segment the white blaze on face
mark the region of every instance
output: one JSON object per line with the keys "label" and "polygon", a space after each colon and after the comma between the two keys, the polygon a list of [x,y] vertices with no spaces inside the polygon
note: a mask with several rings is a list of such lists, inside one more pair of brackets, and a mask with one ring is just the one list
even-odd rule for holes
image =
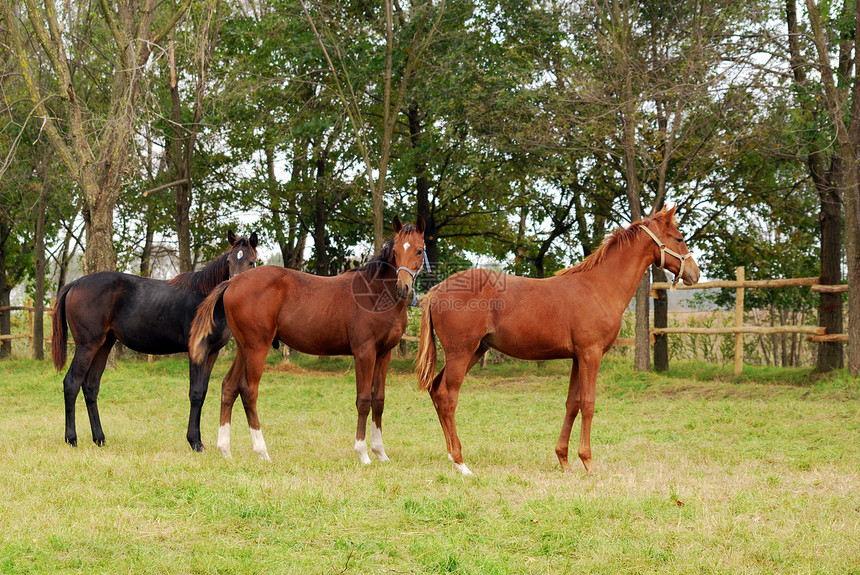
{"label": "white blaze on face", "polygon": [[403,244],[404,252],[407,253],[409,248],[411,244],[408,242],[406,242]]}
{"label": "white blaze on face", "polygon": [[245,253],[241,250],[240,250],[237,255],[237,259],[240,260],[243,258],[244,254]]}

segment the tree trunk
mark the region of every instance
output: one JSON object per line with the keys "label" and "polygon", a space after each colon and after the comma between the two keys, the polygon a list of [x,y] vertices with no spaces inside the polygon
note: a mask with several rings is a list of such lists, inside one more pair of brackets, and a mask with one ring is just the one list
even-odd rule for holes
{"label": "tree trunk", "polygon": [[[820,239],[821,283],[827,285],[841,283],[841,273],[842,222],[839,193],[830,186],[825,190],[819,190],[820,201],[819,234]],[[819,325],[826,327],[829,334],[843,333],[843,299],[841,293],[821,293],[818,311]],[[839,342],[823,342],[818,344],[818,354],[816,368],[819,373],[842,368],[844,364],[843,344]]]}
{"label": "tree trunk", "polygon": [[[430,181],[428,175],[426,159],[422,153],[418,152],[415,167],[416,207],[417,215],[425,219],[425,231],[424,236],[426,253],[432,269],[426,271],[424,277],[425,285],[431,287],[439,282],[439,275],[437,275],[438,255],[437,235],[438,231],[431,208],[430,197]],[[419,111],[417,104],[411,104],[407,111],[409,129],[410,143],[413,150],[419,150],[421,145],[421,136],[423,132]]]}
{"label": "tree trunk", "polygon": [[[669,370],[669,359],[668,334],[660,334],[655,336],[655,340],[653,345],[654,365],[655,370],[659,372],[664,372]],[[667,290],[656,290],[657,297],[654,301],[654,328],[668,327],[668,294]],[[652,266],[653,282],[667,282],[667,277],[665,271]]]}
{"label": "tree trunk", "polygon": [[635,298],[635,341],[634,364],[635,369],[641,371],[650,371],[650,297],[650,279],[647,272],[643,276],[638,287]]}
{"label": "tree trunk", "polygon": [[[10,306],[10,297],[12,286],[9,284],[7,266],[7,251],[6,246],[10,233],[10,226],[4,221],[0,221],[0,308]],[[0,335],[11,335],[11,310],[0,310]],[[0,345],[0,358],[11,356],[12,344],[11,340],[4,340]]]}
{"label": "tree trunk", "polygon": [[853,164],[850,170],[853,175],[845,189],[845,218],[846,234],[847,282],[849,287],[848,298],[848,365],[850,373],[855,376],[860,375],[860,236],[860,196],[860,190],[858,190],[857,165]]}
{"label": "tree trunk", "polygon": [[68,270],[72,257],[70,250],[73,233],[70,228],[65,235],[61,255],[57,264],[57,294],[65,286]]}
{"label": "tree trunk", "polygon": [[[811,147],[807,157],[807,165],[818,195],[820,208],[819,221],[820,252],[821,270],[820,274],[822,284],[841,284],[841,252],[842,244],[841,193],[831,184],[842,180],[837,172],[841,165],[837,158],[831,164],[833,173],[825,173],[823,152],[816,145]],[[790,62],[796,85],[802,90],[807,90],[806,62],[800,51],[800,37],[795,0],[786,0],[786,17],[788,32]],[[820,325],[827,328],[827,333],[843,333],[843,302],[841,294],[821,294],[818,313]],[[816,371],[821,372],[842,368],[844,364],[843,345],[839,342],[823,342],[818,344]],[[799,98],[801,111],[808,116],[818,112],[809,109],[811,98]]]}
{"label": "tree trunk", "polygon": [[151,221],[147,217],[146,225],[145,240],[140,259],[140,268],[139,272],[142,277],[151,277],[152,273],[152,256],[154,233],[154,229]]}
{"label": "tree trunk", "polygon": [[109,191],[97,194],[97,198],[86,201],[82,211],[85,223],[86,243],[84,262],[84,272],[88,274],[108,270],[116,270],[116,255],[112,240],[113,236],[113,211],[118,193],[118,189],[116,193]]}
{"label": "tree trunk", "polygon": [[45,288],[46,258],[45,235],[47,204],[48,172],[47,165],[48,159],[43,157],[39,164],[39,169],[41,182],[36,219],[34,245],[35,243],[35,254],[34,317],[32,346],[34,359],[44,360],[44,310]]}
{"label": "tree trunk", "polygon": [[[328,208],[326,204],[327,184],[325,180],[325,174],[326,158],[321,155],[317,160],[317,172],[316,177],[317,187],[314,198],[314,209],[313,213],[314,223],[313,234],[315,258],[314,273],[318,275],[329,275],[331,270],[327,248],[328,244],[326,229],[329,217]],[[375,250],[380,251],[381,247]]]}

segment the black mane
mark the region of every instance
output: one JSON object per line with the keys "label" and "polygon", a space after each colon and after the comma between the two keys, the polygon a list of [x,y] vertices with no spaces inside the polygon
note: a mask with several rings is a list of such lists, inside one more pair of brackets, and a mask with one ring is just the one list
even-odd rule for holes
{"label": "black mane", "polygon": [[[359,267],[348,270],[350,272],[361,271],[372,275],[377,276],[388,266],[394,267],[394,239],[393,237],[384,244],[379,253],[375,255],[366,263]],[[416,232],[416,227],[412,224],[404,224],[399,233],[407,234]]]}
{"label": "black mane", "polygon": [[223,254],[208,264],[201,270],[179,274],[167,283],[182,291],[195,291],[200,292],[203,296],[207,295],[219,284],[229,278],[229,271],[228,260],[229,252]]}

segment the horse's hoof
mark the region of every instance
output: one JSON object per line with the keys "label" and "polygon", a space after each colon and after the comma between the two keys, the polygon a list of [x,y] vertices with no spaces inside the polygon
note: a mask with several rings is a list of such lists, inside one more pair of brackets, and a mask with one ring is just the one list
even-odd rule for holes
{"label": "horse's hoof", "polygon": [[379,461],[384,463],[390,461],[390,459],[384,452],[380,453],[378,453],[374,452],[378,460]]}
{"label": "horse's hoof", "polygon": [[201,441],[197,443],[191,443],[190,445],[193,451],[196,452],[200,453],[204,452],[204,446]]}
{"label": "horse's hoof", "polygon": [[105,438],[101,438],[99,439],[94,439],[94,443],[99,447],[103,447],[105,444]]}
{"label": "horse's hoof", "polygon": [[77,439],[76,437],[68,438],[69,437],[65,438],[65,442],[71,447],[77,447]]}

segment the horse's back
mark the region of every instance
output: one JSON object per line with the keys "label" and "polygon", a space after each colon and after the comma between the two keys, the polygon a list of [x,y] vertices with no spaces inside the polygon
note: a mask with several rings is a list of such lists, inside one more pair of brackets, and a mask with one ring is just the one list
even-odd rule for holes
{"label": "horse's back", "polygon": [[181,291],[169,285],[166,281],[136,276],[119,272],[105,271],[84,276],[72,283],[66,298],[66,309],[67,319],[75,340],[79,345],[88,339],[97,344],[110,334],[131,349],[142,353],[163,354],[187,351],[189,328],[197,306],[203,298],[198,294]]}
{"label": "horse's back", "polygon": [[571,357],[573,353],[572,335],[575,310],[571,310],[557,291],[557,282],[550,279],[527,278],[490,270],[476,269],[458,273],[443,282],[434,290],[430,303],[433,325],[442,345],[447,349],[460,343],[469,347],[478,345],[471,340],[482,340],[488,345],[508,355],[524,359],[546,359]]}
{"label": "horse's back", "polygon": [[319,276],[276,266],[261,266],[234,278],[224,296],[224,307],[235,336],[250,342],[252,338],[261,345],[272,333],[289,346],[305,353],[329,355],[351,354],[356,323],[373,322],[373,315],[369,312],[364,313],[356,303],[355,281],[360,277],[351,272],[335,276]]}

